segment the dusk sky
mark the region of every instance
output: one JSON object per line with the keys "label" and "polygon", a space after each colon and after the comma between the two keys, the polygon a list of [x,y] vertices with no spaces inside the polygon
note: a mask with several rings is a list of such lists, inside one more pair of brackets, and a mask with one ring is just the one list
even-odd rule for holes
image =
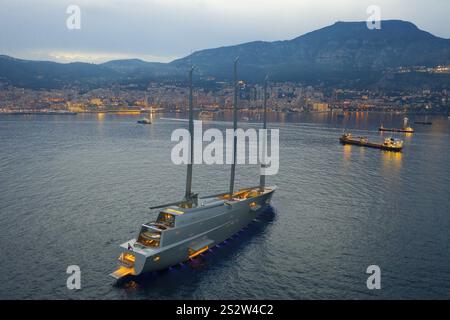
{"label": "dusk sky", "polygon": [[[450,29],[448,21],[450,10],[450,0],[382,0],[378,1],[354,0],[181,0],[16,0],[0,0],[0,53],[27,59],[66,62],[74,61],[101,62],[114,59],[139,58],[148,61],[157,61],[166,62],[189,54],[197,50],[228,45],[257,40],[273,41],[290,39],[333,23],[337,21],[365,21],[369,15],[365,11],[370,4],[378,5],[381,9],[381,19],[399,19],[413,22],[420,28],[437,36],[450,38]],[[68,5],[78,5],[81,10],[81,30],[69,30],[66,26],[66,21],[69,16],[66,12]]]}

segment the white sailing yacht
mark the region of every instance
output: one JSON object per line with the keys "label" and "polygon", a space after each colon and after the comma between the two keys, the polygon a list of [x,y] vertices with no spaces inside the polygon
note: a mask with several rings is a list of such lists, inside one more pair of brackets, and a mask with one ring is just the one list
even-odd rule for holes
{"label": "white sailing yacht", "polygon": [[[233,145],[233,163],[231,167],[230,186],[228,191],[220,194],[202,197],[192,192],[193,147],[194,143],[193,127],[193,89],[192,80],[193,68],[189,73],[189,117],[190,147],[190,161],[187,167],[186,192],[184,199],[168,204],[156,206],[151,208],[160,210],[156,220],[143,224],[136,238],[130,240],[120,245],[119,267],[110,275],[116,279],[128,276],[135,276],[145,272],[161,270],[193,258],[227,239],[250,223],[270,205],[271,198],[276,188],[275,186],[269,187],[265,186],[265,177],[263,173],[264,164],[261,165],[260,185],[235,191],[234,187],[237,147],[237,138],[235,134]],[[234,63],[234,104],[233,127],[236,132],[237,126],[238,96],[237,66],[238,58]],[[267,126],[267,78],[264,88],[264,130]]]}

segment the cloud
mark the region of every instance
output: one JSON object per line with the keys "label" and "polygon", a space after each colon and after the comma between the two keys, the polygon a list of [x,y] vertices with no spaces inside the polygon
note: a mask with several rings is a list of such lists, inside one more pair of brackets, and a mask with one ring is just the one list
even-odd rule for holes
{"label": "cloud", "polygon": [[142,54],[118,52],[78,51],[69,51],[53,50],[36,50],[28,52],[24,55],[19,53],[14,57],[33,60],[50,60],[63,63],[73,62],[73,61],[93,63],[101,63],[118,59],[140,59],[145,61],[164,62],[169,62],[177,58],[176,56],[158,56],[147,54]]}

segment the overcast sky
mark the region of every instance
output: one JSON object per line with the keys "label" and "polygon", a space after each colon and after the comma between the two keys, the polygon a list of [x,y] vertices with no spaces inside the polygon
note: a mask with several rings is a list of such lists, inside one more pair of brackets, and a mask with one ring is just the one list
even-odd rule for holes
{"label": "overcast sky", "polygon": [[[420,28],[440,37],[450,38],[450,0],[256,0],[54,0],[0,0],[0,53],[22,58],[38,60],[101,62],[113,59],[130,58],[140,58],[147,61],[168,61],[187,55],[196,50],[258,40],[272,41],[290,39],[338,21],[365,21],[368,16],[365,9],[373,3],[381,8],[382,19],[398,19],[411,21]],[[68,5],[78,5],[81,10],[81,30],[69,30],[66,26],[66,21],[69,16],[66,12]]]}

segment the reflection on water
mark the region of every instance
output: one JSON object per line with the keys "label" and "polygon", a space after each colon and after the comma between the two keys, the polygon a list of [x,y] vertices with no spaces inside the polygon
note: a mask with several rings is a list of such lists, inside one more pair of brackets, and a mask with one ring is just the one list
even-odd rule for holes
{"label": "reflection on water", "polygon": [[402,152],[393,152],[381,150],[381,155],[383,167],[382,173],[385,175],[390,175],[399,174],[399,171],[402,165],[402,160],[403,156]]}
{"label": "reflection on water", "polygon": [[404,133],[405,139],[405,140],[409,140],[410,141],[414,134],[412,133]]}
{"label": "reflection on water", "polygon": [[347,168],[350,165],[352,149],[352,145],[348,144],[345,144],[344,146],[343,144],[344,164]]}
{"label": "reflection on water", "polygon": [[381,150],[382,158],[386,163],[393,163],[397,166],[401,166],[403,156],[402,152],[393,152],[387,151]]}
{"label": "reflection on water", "polygon": [[97,120],[100,122],[104,121],[105,117],[105,113],[97,113]]}
{"label": "reflection on water", "polygon": [[359,153],[361,158],[365,158],[364,157],[366,150],[366,148],[362,147],[361,148],[357,148],[359,149]]}

